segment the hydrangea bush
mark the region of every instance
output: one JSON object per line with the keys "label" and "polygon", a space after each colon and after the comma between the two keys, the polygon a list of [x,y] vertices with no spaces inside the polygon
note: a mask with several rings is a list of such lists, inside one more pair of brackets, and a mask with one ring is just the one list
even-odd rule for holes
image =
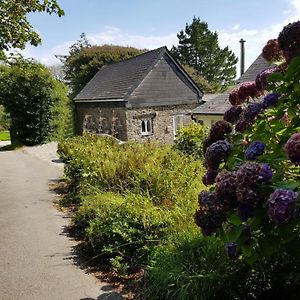
{"label": "hydrangea bush", "polygon": [[245,82],[231,92],[228,101],[233,105],[224,115],[224,121],[220,121],[214,124],[208,137],[204,142],[203,148],[207,170],[202,182],[209,187],[209,191],[202,191],[199,195],[199,207],[195,214],[195,222],[201,229],[203,236],[218,235],[224,242],[224,247],[230,259],[244,259],[251,264],[260,259],[268,259],[280,253],[290,253],[295,260],[300,262],[300,217],[299,213],[300,165],[300,21],[286,25],[277,39],[270,40],[264,48],[262,53],[264,58],[270,62],[270,67],[257,74],[256,80],[251,82]]}

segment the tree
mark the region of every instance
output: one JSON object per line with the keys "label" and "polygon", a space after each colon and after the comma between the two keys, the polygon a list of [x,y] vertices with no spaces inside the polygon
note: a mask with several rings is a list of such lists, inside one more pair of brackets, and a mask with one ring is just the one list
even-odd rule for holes
{"label": "tree", "polygon": [[12,142],[28,145],[40,144],[52,139],[64,138],[70,128],[70,124],[73,120],[67,95],[67,87],[60,82],[54,79],[50,71],[44,66],[32,60],[26,60],[19,57],[11,61],[9,65],[2,65],[0,69],[0,101],[5,107],[11,118],[11,127],[10,127]]}
{"label": "tree", "polygon": [[4,50],[8,50],[12,48],[17,48],[24,49],[27,42],[28,42],[32,45],[36,46],[41,43],[41,39],[38,33],[34,31],[32,26],[27,19],[27,14],[33,12],[45,12],[49,14],[55,13],[59,16],[64,15],[64,11],[59,6],[56,0],[6,0],[0,2],[0,59],[4,59],[5,55]]}
{"label": "tree", "polygon": [[182,65],[185,70],[194,81],[201,90],[205,93],[212,93],[219,92],[219,90],[220,90],[218,85],[208,82],[203,76],[199,75],[199,72],[194,68],[190,66],[186,65]]}
{"label": "tree", "polygon": [[194,18],[191,24],[186,24],[185,30],[180,31],[178,35],[179,43],[178,47],[173,46],[171,50],[172,54],[182,63],[195,68],[199,73],[202,76],[211,83],[226,87],[232,83],[236,75],[236,71],[235,64],[237,63],[237,59],[233,52],[228,47],[220,48],[218,41],[218,34],[209,30],[207,22],[203,22],[198,18]]}
{"label": "tree", "polygon": [[114,62],[118,62],[143,53],[145,51],[130,47],[126,47],[109,45],[97,46],[92,46],[88,41],[85,35],[83,33],[80,40],[70,47],[69,55],[60,58],[64,65],[65,79],[69,83],[71,92],[71,98],[77,95],[103,65]]}

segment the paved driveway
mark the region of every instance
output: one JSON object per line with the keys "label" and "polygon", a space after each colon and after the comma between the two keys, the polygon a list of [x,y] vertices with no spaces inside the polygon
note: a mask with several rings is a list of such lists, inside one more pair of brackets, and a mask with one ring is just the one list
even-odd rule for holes
{"label": "paved driveway", "polygon": [[74,263],[72,248],[75,244],[64,232],[64,228],[67,224],[68,220],[63,214],[58,212],[53,206],[54,195],[49,192],[48,183],[58,178],[62,173],[62,168],[40,159],[21,150],[7,152],[0,152],[0,299],[11,300],[51,300],[66,300],[121,299],[121,297],[95,279],[93,275],[87,274]]}

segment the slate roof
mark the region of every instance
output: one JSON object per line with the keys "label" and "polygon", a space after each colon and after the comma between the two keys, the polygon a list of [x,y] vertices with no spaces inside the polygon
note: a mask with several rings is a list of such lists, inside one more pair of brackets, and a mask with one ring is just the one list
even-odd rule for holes
{"label": "slate roof", "polygon": [[247,70],[236,82],[238,83],[250,81],[255,81],[257,74],[263,70],[271,66],[270,65],[263,57],[261,53],[257,58],[250,66]]}
{"label": "slate roof", "polygon": [[[230,91],[219,95],[203,104],[198,107],[191,112],[191,114],[195,114],[216,115],[223,115],[228,108],[232,107],[228,99]],[[271,65],[263,58],[261,53],[254,62],[250,66],[242,76],[237,80],[237,84],[244,82],[251,81],[255,81],[257,74]]]}
{"label": "slate roof", "polygon": [[166,47],[162,47],[145,53],[144,53],[132,58],[119,62],[104,65],[83,89],[74,99],[75,102],[97,100],[110,100],[108,101],[117,100],[125,100],[138,86],[154,66],[159,59],[166,53],[170,56],[175,63],[181,70],[202,97],[203,94],[188,75],[172,57],[170,53]]}

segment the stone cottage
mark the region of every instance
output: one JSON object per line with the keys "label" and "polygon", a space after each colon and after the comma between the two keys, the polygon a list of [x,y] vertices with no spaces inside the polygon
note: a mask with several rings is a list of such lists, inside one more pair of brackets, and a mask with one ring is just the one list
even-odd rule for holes
{"label": "stone cottage", "polygon": [[191,122],[190,112],[202,103],[203,93],[180,65],[172,56],[165,46],[145,53],[127,60],[103,66],[91,80],[74,99],[75,106],[76,130],[79,134],[85,131],[101,134],[110,134],[123,141],[132,140],[140,142],[147,141],[156,141],[160,143],[172,143],[178,128]]}
{"label": "stone cottage", "polygon": [[[228,110],[231,106],[229,101],[229,97],[230,91],[227,91],[222,94],[216,95],[212,97],[206,101],[206,96],[202,99],[206,102],[195,109],[191,113],[192,119],[199,123],[203,124],[210,128],[216,121],[223,120],[223,116],[226,110]],[[270,66],[270,64],[265,60],[261,54],[257,58],[250,66],[240,77],[236,82],[238,84],[249,81],[255,81],[257,74]]]}

